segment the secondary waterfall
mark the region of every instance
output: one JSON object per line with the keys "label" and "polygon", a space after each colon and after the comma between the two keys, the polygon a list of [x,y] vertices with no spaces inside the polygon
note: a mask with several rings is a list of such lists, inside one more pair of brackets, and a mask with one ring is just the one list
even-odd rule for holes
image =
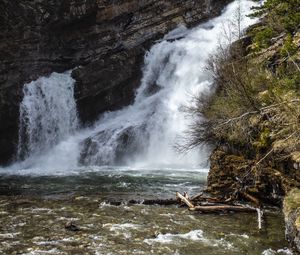
{"label": "secondary waterfall", "polygon": [[[177,154],[174,145],[187,129],[192,120],[186,114],[185,107],[191,103],[191,95],[202,93],[210,90],[212,79],[210,74],[206,69],[207,60],[217,49],[220,44],[224,46],[233,40],[236,33],[235,21],[240,4],[244,13],[249,14],[253,1],[241,0],[233,3],[228,6],[221,16],[190,30],[183,27],[178,28],[167,35],[161,41],[156,43],[146,55],[142,81],[133,104],[118,111],[104,113],[92,127],[75,132],[78,123],[73,95],[73,81],[70,72],[63,74],[53,74],[47,78],[42,78],[24,86],[24,99],[21,105],[19,158],[27,158],[21,165],[25,168],[31,167],[44,168],[73,168],[82,165],[127,165],[141,167],[177,167],[194,168],[207,161],[209,150],[205,148],[182,155]],[[238,22],[242,30],[255,22],[244,15]],[[221,40],[225,33],[227,40]]]}
{"label": "secondary waterfall", "polygon": [[74,81],[71,77],[69,72],[62,74],[54,73],[48,78],[44,77],[25,85],[23,89],[24,97],[20,105],[20,126],[19,133],[18,158],[21,159],[32,157],[45,153],[54,146],[76,130],[78,123],[77,119],[76,106],[73,89]]}

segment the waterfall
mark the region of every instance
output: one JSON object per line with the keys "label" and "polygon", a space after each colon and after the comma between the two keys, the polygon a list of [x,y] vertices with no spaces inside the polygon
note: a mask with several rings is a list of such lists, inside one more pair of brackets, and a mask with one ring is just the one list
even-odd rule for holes
{"label": "waterfall", "polygon": [[[119,111],[105,114],[96,124],[91,134],[82,144],[81,163],[88,165],[104,165],[121,164],[144,166],[163,166],[172,167],[176,166],[195,167],[207,162],[209,150],[205,148],[190,152],[185,155],[178,154],[174,148],[177,141],[185,134],[192,120],[187,116],[185,109],[191,102],[191,95],[195,95],[210,91],[212,80],[211,74],[206,69],[208,59],[217,49],[220,44],[224,46],[236,39],[237,32],[234,19],[239,18],[240,28],[244,28],[254,21],[247,17],[242,18],[236,16],[237,11],[249,12],[253,2],[244,0],[235,2],[229,6],[221,16],[190,30],[183,27],[179,27],[164,37],[161,41],[154,45],[146,55],[141,85],[137,91],[134,104]],[[222,34],[226,35],[226,38],[221,38]]]}
{"label": "waterfall", "polygon": [[[237,10],[241,5],[244,13],[248,14],[254,2],[246,0],[232,2],[224,11],[221,16],[190,30],[184,27],[180,27],[171,32],[158,42],[146,53],[142,79],[133,104],[120,110],[103,114],[94,125],[86,129],[75,132],[77,125],[76,107],[73,95],[73,87],[74,81],[69,72],[62,74],[53,73],[49,78],[41,78],[24,86],[24,97],[20,109],[20,140],[18,154],[20,159],[26,159],[22,167],[57,168],[74,168],[80,166],[103,165],[124,165],[141,167],[194,168],[207,162],[210,149],[204,148],[195,150],[183,155],[177,153],[174,146],[178,140],[187,130],[192,120],[186,113],[185,109],[191,102],[191,95],[197,95],[211,90],[212,78],[206,67],[208,59],[217,49],[220,44],[224,47],[231,41],[222,40],[222,35],[226,33],[226,38],[233,40],[236,33],[233,25]],[[245,16],[238,22],[242,30],[256,21]]]}
{"label": "waterfall", "polygon": [[[189,121],[184,111],[189,99],[189,94],[193,94],[197,90],[205,90],[211,81],[207,73],[202,71],[205,67],[205,61],[210,51],[204,52],[200,49],[212,43],[206,38],[201,38],[197,35],[199,28],[192,32],[182,28],[172,32],[172,36],[185,34],[185,38],[177,41],[168,41],[168,34],[163,41],[154,45],[145,57],[145,63],[141,85],[136,94],[135,102],[130,106],[116,112],[106,114],[96,123],[94,131],[83,144],[83,152],[82,163],[89,165],[97,164],[104,165],[118,164],[159,165],[183,165],[196,166],[201,158],[200,152],[193,152],[183,156],[179,155],[174,148],[175,143],[187,128]],[[201,30],[206,31],[205,27]]]}
{"label": "waterfall", "polygon": [[76,104],[74,98],[74,93],[73,89],[74,81],[71,77],[69,72],[62,74],[54,73],[47,77],[43,77],[24,85],[23,90],[24,96],[20,106],[20,124],[19,133],[18,156],[19,159],[23,159],[37,156],[47,152],[51,148],[71,134],[74,133],[78,125],[76,109]]}

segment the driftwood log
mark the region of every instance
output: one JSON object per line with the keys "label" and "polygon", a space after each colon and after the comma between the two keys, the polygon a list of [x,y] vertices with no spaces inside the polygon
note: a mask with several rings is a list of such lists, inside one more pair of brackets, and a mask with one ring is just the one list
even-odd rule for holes
{"label": "driftwood log", "polygon": [[262,228],[262,220],[263,212],[261,209],[261,204],[259,200],[253,196],[248,194],[244,192],[239,192],[243,197],[250,202],[255,205],[255,207],[239,204],[227,204],[233,202],[233,199],[231,198],[222,201],[218,198],[204,197],[203,194],[197,195],[190,200],[186,193],[183,195],[178,192],[177,191],[176,196],[177,200],[184,203],[188,206],[190,211],[196,211],[204,213],[209,213],[232,212],[251,212],[257,213],[258,225],[258,229],[261,230]]}
{"label": "driftwood log", "polygon": [[245,192],[239,192],[241,196],[250,202],[255,206],[257,213],[258,229],[260,230],[262,229],[263,217],[263,211],[261,209],[261,203],[257,198],[252,195],[249,194]]}
{"label": "driftwood log", "polygon": [[[135,204],[154,205],[173,205],[184,204],[188,207],[190,211],[194,211],[206,213],[211,213],[234,212],[257,212],[258,229],[261,230],[263,221],[263,212],[261,209],[261,204],[259,200],[253,196],[248,194],[244,192],[240,192],[240,195],[248,201],[256,207],[254,207],[237,203],[236,199],[232,198],[226,199],[217,198],[205,196],[202,193],[191,198],[190,199],[186,192],[183,194],[176,192],[176,199],[160,199],[138,200],[128,200],[125,204],[131,205]],[[107,201],[112,205],[118,206],[124,204],[125,201]]]}
{"label": "driftwood log", "polygon": [[262,223],[263,211],[259,208],[257,208],[256,211],[257,211],[258,221],[258,229],[261,230],[262,228]]}
{"label": "driftwood log", "polygon": [[188,196],[185,196],[181,194],[178,192],[176,192],[176,198],[182,202],[184,202],[190,209],[195,207],[191,201],[189,200]]}
{"label": "driftwood log", "polygon": [[253,203],[256,207],[260,207],[261,206],[261,202],[255,197],[247,193],[243,192],[239,192],[241,195],[243,197],[247,200]]}
{"label": "driftwood log", "polygon": [[[251,207],[242,205],[233,205],[223,204],[229,201],[224,201],[224,203],[220,203],[220,199],[216,198],[211,198],[207,199],[205,198],[205,203],[204,205],[202,201],[201,205],[194,205],[193,201],[190,200],[187,195],[183,195],[178,192],[176,194],[176,198],[187,205],[191,211],[213,212],[233,211],[240,212],[257,212],[256,208]],[[194,197],[198,200],[203,201],[204,199],[200,199],[200,196],[198,196]],[[211,201],[216,201],[214,202]]]}
{"label": "driftwood log", "polygon": [[242,206],[230,205],[217,205],[211,206],[211,205],[209,206],[196,206],[192,208],[190,208],[188,209],[192,211],[209,212],[222,212],[227,211],[244,212],[256,212],[256,209],[251,207]]}

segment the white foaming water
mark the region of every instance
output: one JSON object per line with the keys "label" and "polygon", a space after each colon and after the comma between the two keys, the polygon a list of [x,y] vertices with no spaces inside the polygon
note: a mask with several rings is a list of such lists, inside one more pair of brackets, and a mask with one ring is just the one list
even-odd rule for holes
{"label": "white foaming water", "polygon": [[54,73],[49,77],[43,77],[28,84],[25,84],[23,89],[24,97],[20,107],[20,127],[19,134],[18,157],[20,159],[35,157],[46,152],[58,143],[66,138],[76,130],[78,124],[76,110],[76,104],[74,98],[74,93],[73,89],[74,81],[71,77],[69,72],[62,74]]}
{"label": "white foaming water", "polygon": [[173,234],[169,233],[165,234],[158,234],[156,238],[150,239],[146,239],[143,241],[149,245],[152,245],[156,243],[168,244],[169,243],[177,243],[181,241],[183,239],[191,241],[198,242],[204,244],[208,246],[217,247],[222,247],[225,249],[229,249],[233,250],[234,248],[233,244],[221,238],[222,239],[209,239],[205,237],[203,231],[201,230],[193,230],[189,232],[184,234]]}
{"label": "white foaming water", "polygon": [[208,241],[203,235],[203,231],[201,230],[193,230],[189,232],[184,234],[173,234],[169,233],[165,234],[158,234],[156,238],[150,239],[145,239],[144,242],[150,245],[157,242],[158,243],[169,243],[178,241],[178,239],[186,239],[196,241],[203,241],[208,242]]}
{"label": "white foaming water", "polygon": [[293,255],[293,253],[290,249],[286,248],[282,248],[284,249],[280,249],[276,251],[272,249],[268,249],[262,252],[262,255]]}
{"label": "white foaming water", "polygon": [[[225,31],[228,38],[234,38],[232,25],[236,16],[239,1],[235,1],[226,8],[222,15],[192,30],[188,30],[182,27],[170,32],[163,40],[152,47],[145,57],[145,63],[141,85],[136,94],[135,103],[121,110],[104,114],[94,126],[88,129],[82,130],[71,136],[77,125],[75,106],[73,95],[73,81],[69,73],[63,74],[54,74],[47,78],[42,78],[25,86],[25,95],[21,109],[21,123],[19,157],[29,156],[25,162],[15,165],[18,169],[22,168],[63,169],[73,169],[81,165],[127,165],[139,168],[199,168],[201,164],[207,163],[209,152],[208,148],[192,151],[184,155],[179,155],[174,148],[177,140],[184,134],[192,120],[186,115],[184,108],[190,103],[192,95],[209,91],[212,83],[212,77],[206,69],[207,60],[217,49],[220,43],[224,45],[229,42],[220,40]],[[253,1],[241,0],[240,3],[245,14],[249,14]],[[243,29],[255,22],[245,16],[242,20],[241,25]]]}
{"label": "white foaming water", "polygon": [[[85,153],[83,162],[90,165],[97,164],[113,164],[117,163],[133,165],[142,167],[149,166],[183,166],[191,168],[198,167],[200,163],[207,163],[208,148],[191,152],[185,155],[179,155],[174,148],[176,141],[187,129],[192,120],[187,117],[184,109],[189,103],[191,95],[209,91],[212,81],[211,76],[206,69],[206,63],[211,54],[215,52],[220,42],[220,35],[227,29],[226,33],[229,33],[228,29],[233,23],[232,19],[237,11],[238,1],[229,6],[223,15],[211,21],[192,30],[188,30],[181,27],[173,31],[160,42],[153,46],[146,56],[142,82],[137,92],[134,104],[119,111],[105,114],[95,126],[93,133],[85,144]],[[241,1],[242,8],[248,13],[253,3],[249,1]],[[242,29],[254,21],[245,17],[242,21]],[[172,41],[167,40],[183,36],[183,39]],[[231,32],[231,39],[235,32]]]}

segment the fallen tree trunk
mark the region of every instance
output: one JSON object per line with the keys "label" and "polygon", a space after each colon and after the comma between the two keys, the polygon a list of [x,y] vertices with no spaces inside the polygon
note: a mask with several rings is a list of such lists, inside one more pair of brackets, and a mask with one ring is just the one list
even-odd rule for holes
{"label": "fallen tree trunk", "polygon": [[149,200],[145,200],[140,203],[140,204],[149,205],[174,205],[178,204],[178,201],[174,199],[147,199]]}
{"label": "fallen tree trunk", "polygon": [[202,196],[200,196],[195,199],[191,199],[194,201],[205,201],[216,202],[225,201],[220,199],[221,198],[208,197]]}
{"label": "fallen tree trunk", "polygon": [[201,192],[201,193],[196,195],[191,198],[191,201],[196,201],[197,199],[201,199],[203,196],[203,192]]}
{"label": "fallen tree trunk", "polygon": [[176,198],[183,202],[191,209],[195,207],[192,202],[188,199],[189,198],[184,196],[178,192],[176,192]]}
{"label": "fallen tree trunk", "polygon": [[208,212],[212,213],[213,212],[234,211],[239,212],[256,212],[256,209],[251,207],[240,206],[228,205],[218,205],[214,206],[196,206],[192,208],[189,208],[189,210],[193,211]]}
{"label": "fallen tree trunk", "polygon": [[214,203],[230,204],[231,203],[234,201],[232,198],[229,198],[225,200],[220,198],[212,197],[207,197],[202,195],[198,195],[192,198],[191,199],[192,202],[199,203],[203,202]]}
{"label": "fallen tree trunk", "polygon": [[241,195],[246,199],[254,204],[255,204],[256,207],[260,207],[261,204],[259,200],[255,197],[249,194],[244,192],[240,192]]}

